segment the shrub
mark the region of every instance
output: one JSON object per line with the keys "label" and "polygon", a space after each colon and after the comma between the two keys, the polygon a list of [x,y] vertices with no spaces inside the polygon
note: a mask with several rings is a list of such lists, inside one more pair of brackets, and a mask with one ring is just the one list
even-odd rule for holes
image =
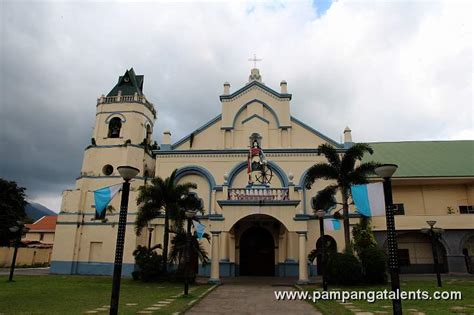
{"label": "shrub", "polygon": [[350,253],[334,253],[328,257],[327,265],[328,269],[328,282],[332,284],[353,285],[359,284],[362,280],[362,276],[361,267],[360,263],[354,255]]}
{"label": "shrub", "polygon": [[364,281],[371,284],[383,284],[387,282],[387,259],[386,255],[384,251],[377,248],[371,247],[362,250],[359,256],[362,265],[362,269],[364,277]]}
{"label": "shrub", "polygon": [[156,249],[153,247],[150,249],[144,246],[138,246],[136,250],[133,253],[138,270],[134,271],[132,274],[133,280],[141,280],[146,282],[151,281],[155,281],[159,279],[163,275],[162,264],[162,256],[157,254],[153,249]]}

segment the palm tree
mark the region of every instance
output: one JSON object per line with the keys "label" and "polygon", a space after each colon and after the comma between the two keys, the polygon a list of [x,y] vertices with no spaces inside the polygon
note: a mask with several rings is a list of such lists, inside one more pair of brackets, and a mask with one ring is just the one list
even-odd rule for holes
{"label": "palm tree", "polygon": [[349,206],[350,186],[356,184],[364,184],[368,182],[367,176],[375,173],[375,169],[380,163],[372,162],[361,163],[356,166],[356,162],[361,160],[366,152],[373,154],[373,150],[368,144],[362,143],[357,143],[348,149],[341,158],[339,154],[335,148],[327,144],[323,144],[318,147],[319,153],[325,156],[329,163],[318,163],[314,165],[308,170],[305,185],[309,190],[316,179],[333,180],[337,183],[329,185],[317,193],[314,203],[316,210],[321,209],[325,210],[334,205],[334,197],[338,189],[341,193],[342,197],[343,215],[344,237],[346,250],[350,250],[349,213]]}
{"label": "palm tree", "polygon": [[168,248],[170,228],[170,219],[181,221],[184,219],[184,211],[181,210],[181,204],[184,196],[188,195],[190,189],[196,189],[197,185],[193,183],[176,184],[176,170],[174,170],[170,176],[165,179],[158,177],[151,179],[151,185],[144,185],[139,188],[139,195],[137,199],[137,203],[139,207],[135,225],[137,235],[140,235],[141,231],[147,224],[151,220],[160,216],[163,209],[165,216],[163,242],[163,271],[167,272],[168,254]]}
{"label": "palm tree", "polygon": [[[174,262],[178,264],[178,269],[182,268],[185,261],[186,250],[187,242],[188,238],[187,233],[182,227],[176,227],[176,226],[170,230],[175,234],[171,243],[172,246],[170,252],[170,261]],[[198,240],[196,234],[194,234],[191,239],[190,246],[190,252],[195,253],[201,262],[203,266],[209,264],[209,259],[208,255],[206,251],[202,245]],[[204,233],[203,238],[207,239],[208,242],[210,242],[210,237],[208,233]]]}

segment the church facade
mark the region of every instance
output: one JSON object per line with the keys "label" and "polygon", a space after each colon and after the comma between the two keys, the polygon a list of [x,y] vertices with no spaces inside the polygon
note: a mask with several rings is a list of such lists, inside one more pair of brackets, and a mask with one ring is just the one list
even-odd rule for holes
{"label": "church facade", "polygon": [[[304,187],[306,172],[313,164],[325,161],[316,148],[324,143],[335,147],[341,155],[353,144],[350,128],[344,128],[344,143],[338,143],[291,115],[291,95],[284,80],[277,91],[264,84],[258,69],[253,68],[246,84],[232,92],[230,84],[225,82],[220,100],[220,114],[185,137],[173,143],[171,131],[165,131],[159,148],[151,143],[151,135],[156,119],[156,110],[143,93],[143,78],[131,69],[126,72],[107,96],[101,96],[97,102],[96,122],[90,145],[85,150],[82,169],[74,190],[65,190],[57,227],[50,272],[64,274],[112,274],[120,197],[114,197],[105,220],[94,220],[93,190],[122,182],[116,168],[122,164],[137,167],[141,171],[131,184],[124,257],[124,275],[130,275],[134,268],[133,250],[139,245],[146,245],[150,236],[152,245],[163,243],[163,217],[150,221],[150,229],[136,236],[134,226],[137,210],[136,199],[139,187],[155,175],[166,179],[176,168],[178,182],[192,182],[197,184],[196,194],[203,199],[205,212],[200,218],[211,238],[210,243],[201,240],[211,259],[211,265],[199,267],[199,274],[209,276],[210,282],[219,282],[222,276],[295,276],[303,284],[317,272],[315,262],[308,262],[308,253],[316,248],[320,237],[318,220],[310,206],[312,197],[327,185],[328,181],[317,181],[310,190]],[[396,164],[400,166],[393,179],[394,202],[398,210],[396,219],[402,268],[406,272],[430,272],[434,268],[430,239],[419,231],[426,226],[426,220],[437,220],[436,226],[446,230],[437,246],[444,271],[465,273],[473,270],[471,264],[474,253],[474,167],[472,161],[474,141],[415,142],[373,143],[375,154],[364,159]],[[379,246],[385,246],[385,219],[379,217],[372,220]],[[343,229],[325,232],[339,252],[343,250]],[[360,219],[352,205],[349,223],[356,224]]]}

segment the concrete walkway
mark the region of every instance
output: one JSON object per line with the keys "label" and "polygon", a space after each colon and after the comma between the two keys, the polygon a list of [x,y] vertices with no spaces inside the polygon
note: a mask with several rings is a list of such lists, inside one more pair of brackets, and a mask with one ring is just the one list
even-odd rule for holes
{"label": "concrete walkway", "polygon": [[290,286],[274,286],[270,284],[244,283],[227,283],[218,287],[188,311],[185,315],[206,314],[256,314],[269,315],[280,314],[284,315],[297,314],[321,314],[311,305],[304,301],[292,300],[279,301],[275,299],[274,291],[279,290],[295,290]]}

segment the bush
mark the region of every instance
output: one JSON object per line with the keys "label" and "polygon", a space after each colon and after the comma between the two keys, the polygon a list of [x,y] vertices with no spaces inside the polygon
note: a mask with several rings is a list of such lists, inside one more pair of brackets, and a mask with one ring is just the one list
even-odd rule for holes
{"label": "bush", "polygon": [[327,265],[328,267],[328,282],[332,284],[353,285],[360,284],[362,280],[361,264],[353,254],[349,253],[334,253],[328,257]]}
{"label": "bush", "polygon": [[364,277],[364,281],[370,284],[383,284],[387,282],[387,259],[386,255],[384,251],[377,248],[371,247],[362,250],[359,256],[362,265],[362,269]]}
{"label": "bush", "polygon": [[151,281],[155,281],[159,279],[163,275],[162,264],[162,256],[153,251],[154,248],[150,249],[144,246],[138,246],[136,250],[133,253],[138,270],[134,271],[132,274],[133,280],[141,280],[146,282]]}

